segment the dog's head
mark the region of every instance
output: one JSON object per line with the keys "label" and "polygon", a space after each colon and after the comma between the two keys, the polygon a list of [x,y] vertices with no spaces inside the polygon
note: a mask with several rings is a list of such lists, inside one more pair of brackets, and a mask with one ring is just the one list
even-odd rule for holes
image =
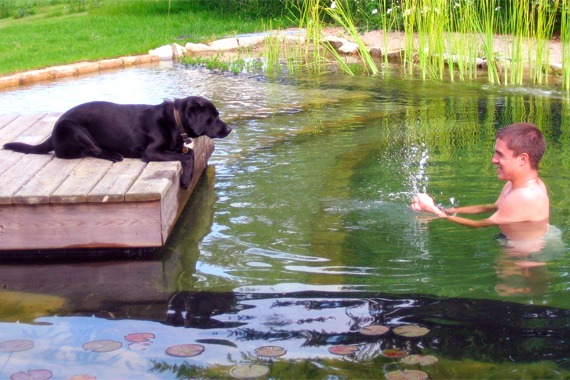
{"label": "dog's head", "polygon": [[194,96],[184,98],[175,100],[174,106],[181,116],[182,125],[188,136],[194,138],[205,135],[211,138],[224,138],[233,130],[219,118],[219,112],[212,102],[202,97]]}

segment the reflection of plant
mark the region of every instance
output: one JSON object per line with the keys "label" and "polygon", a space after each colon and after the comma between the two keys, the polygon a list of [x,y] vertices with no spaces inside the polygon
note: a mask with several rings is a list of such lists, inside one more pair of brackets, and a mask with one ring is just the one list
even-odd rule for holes
{"label": "reflection of plant", "polygon": [[162,374],[165,373],[172,373],[176,379],[205,378],[212,378],[208,374],[207,368],[201,367],[196,365],[192,365],[187,362],[179,365],[175,364],[170,364],[164,361],[160,361],[152,360],[152,366],[149,372],[154,372]]}

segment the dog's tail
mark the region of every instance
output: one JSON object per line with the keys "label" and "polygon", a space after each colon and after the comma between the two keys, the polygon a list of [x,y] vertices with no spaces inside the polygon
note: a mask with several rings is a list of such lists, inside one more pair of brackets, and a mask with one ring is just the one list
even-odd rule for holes
{"label": "dog's tail", "polygon": [[37,145],[32,145],[24,143],[18,142],[13,142],[4,144],[4,149],[12,150],[18,152],[22,153],[41,154],[45,154],[49,152],[54,150],[52,142],[52,138],[51,137],[43,142]]}

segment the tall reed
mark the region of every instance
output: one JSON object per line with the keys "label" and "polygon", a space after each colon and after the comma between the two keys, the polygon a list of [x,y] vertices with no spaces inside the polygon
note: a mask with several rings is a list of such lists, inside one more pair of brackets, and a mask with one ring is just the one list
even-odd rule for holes
{"label": "tall reed", "polygon": [[561,24],[561,28],[560,37],[562,45],[562,80],[563,86],[566,91],[570,91],[570,0],[562,0]]}
{"label": "tall reed", "polygon": [[535,58],[534,62],[529,62],[531,76],[534,82],[539,83],[548,82],[550,66],[549,42],[552,38],[556,17],[560,4],[560,0],[551,0],[550,2],[542,1],[535,2],[533,5],[535,9],[531,15],[531,30],[535,30]]}
{"label": "tall reed", "polygon": [[331,7],[326,7],[325,9],[326,13],[350,35],[358,46],[359,55],[363,63],[365,70],[373,75],[379,74],[379,70],[375,62],[371,56],[356,27],[352,20],[348,4],[343,0],[337,0],[333,3],[337,6]]}
{"label": "tall reed", "polygon": [[497,8],[497,2],[493,0],[481,0],[478,5],[478,12],[476,12],[474,22],[475,29],[481,37],[482,45],[482,51],[487,63],[487,77],[490,83],[495,83],[500,82],[499,72],[497,64],[497,59],[494,46],[494,40],[496,31],[497,17],[495,9]]}
{"label": "tall reed", "polygon": [[[564,88],[570,91],[570,0],[453,0],[374,0],[376,19],[362,23],[382,28],[384,47],[388,46],[389,32],[400,27],[404,33],[404,42],[402,71],[407,75],[413,76],[418,75],[423,79],[440,79],[463,80],[477,78],[481,66],[486,65],[487,80],[492,83],[511,85],[522,85],[527,79],[534,83],[548,83],[550,74],[550,53],[549,46],[557,19],[560,14],[563,59],[562,76]],[[361,38],[356,20],[369,12],[372,0],[353,2],[349,0],[288,0],[295,4],[300,15],[298,25],[306,29],[308,42],[303,59],[304,65],[318,69],[322,68],[332,58],[347,74],[354,75],[354,68],[346,63],[346,59],[329,45],[320,43],[326,17],[342,28],[357,43],[363,69],[366,73],[374,75],[379,74],[379,69]],[[388,64],[388,56],[384,55],[384,63]]]}

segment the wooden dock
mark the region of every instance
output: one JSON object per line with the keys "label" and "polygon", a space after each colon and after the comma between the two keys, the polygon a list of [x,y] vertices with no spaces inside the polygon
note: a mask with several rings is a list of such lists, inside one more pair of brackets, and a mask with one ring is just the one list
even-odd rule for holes
{"label": "wooden dock", "polygon": [[179,187],[179,178],[182,170],[180,162],[157,162],[145,163],[138,159],[126,159],[118,163],[92,158],[65,160],[56,158],[53,154],[41,155],[24,154],[1,149],[4,143],[18,141],[34,144],[41,142],[50,135],[54,124],[60,114],[49,113],[36,115],[0,115],[0,251],[35,250],[54,250],[96,248],[144,248],[159,247],[163,245],[204,169],[214,149],[213,140],[204,136],[194,140],[195,164],[193,181],[187,191]]}

